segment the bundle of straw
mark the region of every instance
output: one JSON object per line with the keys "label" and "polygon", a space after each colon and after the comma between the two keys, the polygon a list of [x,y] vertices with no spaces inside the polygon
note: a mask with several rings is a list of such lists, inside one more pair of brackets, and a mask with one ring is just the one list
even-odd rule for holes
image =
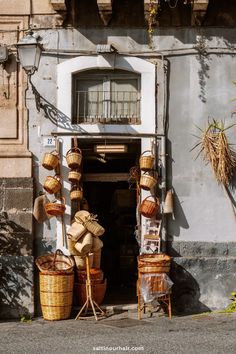
{"label": "bundle of straw", "polygon": [[205,161],[211,165],[213,171],[217,181],[225,186],[229,186],[231,184],[234,173],[235,173],[236,163],[235,153],[231,147],[226,136],[225,131],[234,125],[225,128],[223,122],[219,122],[214,120],[210,122],[206,130],[204,131],[199,128],[202,133],[202,137],[200,138],[200,142],[195,145],[193,149],[200,145],[201,148],[199,154],[202,153],[204,161]]}

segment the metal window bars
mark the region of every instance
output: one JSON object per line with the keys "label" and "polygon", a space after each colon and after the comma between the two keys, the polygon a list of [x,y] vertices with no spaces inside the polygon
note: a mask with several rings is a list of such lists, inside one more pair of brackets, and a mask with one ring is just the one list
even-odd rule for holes
{"label": "metal window bars", "polygon": [[86,123],[120,124],[141,124],[140,115],[140,94],[135,91],[75,91],[75,107],[73,119],[73,124]]}

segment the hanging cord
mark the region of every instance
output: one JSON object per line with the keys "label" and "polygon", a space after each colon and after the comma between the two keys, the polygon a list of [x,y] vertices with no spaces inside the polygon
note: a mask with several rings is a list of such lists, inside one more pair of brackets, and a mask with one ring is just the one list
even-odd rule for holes
{"label": "hanging cord", "polygon": [[[64,219],[64,214],[62,214],[61,217],[62,236],[62,246],[64,247],[66,243],[65,244],[66,237],[65,239],[66,233]],[[59,163],[56,169],[56,173],[59,175],[60,179],[60,181],[62,180],[61,171],[61,160],[59,160]],[[57,137],[55,137],[56,149],[59,157],[60,155],[60,143]],[[61,202],[63,201],[63,196],[62,189],[60,189],[59,193]]]}

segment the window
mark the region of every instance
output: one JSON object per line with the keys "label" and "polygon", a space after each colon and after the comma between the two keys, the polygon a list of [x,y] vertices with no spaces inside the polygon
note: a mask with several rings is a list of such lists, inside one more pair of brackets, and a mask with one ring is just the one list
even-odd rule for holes
{"label": "window", "polygon": [[140,124],[140,75],[120,70],[92,70],[82,74],[75,75],[73,79],[73,90],[74,94],[73,101],[73,117],[72,124],[87,123],[120,124]]}

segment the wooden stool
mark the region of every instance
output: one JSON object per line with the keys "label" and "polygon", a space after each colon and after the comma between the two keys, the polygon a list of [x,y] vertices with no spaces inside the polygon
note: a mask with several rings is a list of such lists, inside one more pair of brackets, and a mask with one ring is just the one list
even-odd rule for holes
{"label": "wooden stool", "polygon": [[[157,300],[159,304],[158,310],[156,311],[159,311],[159,309],[163,309],[164,311],[168,313],[168,316],[170,320],[172,317],[171,298],[171,288],[168,292],[168,293],[158,296],[155,297],[155,300]],[[140,291],[140,287],[141,275],[139,271],[138,273],[137,287],[138,305],[138,320],[141,320],[141,313],[143,310],[145,314],[145,312],[147,304],[145,303]],[[144,274],[147,275],[149,274]]]}

